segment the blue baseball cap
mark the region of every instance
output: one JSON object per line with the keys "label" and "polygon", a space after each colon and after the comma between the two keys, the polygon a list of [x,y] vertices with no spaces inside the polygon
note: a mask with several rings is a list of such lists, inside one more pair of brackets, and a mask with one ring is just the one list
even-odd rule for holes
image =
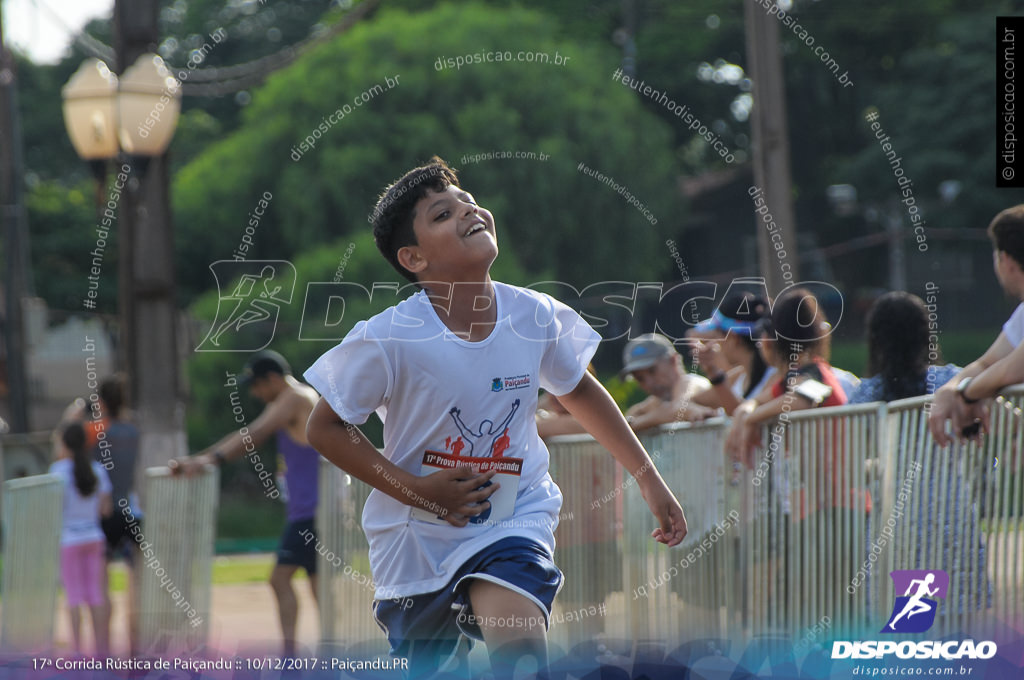
{"label": "blue baseball cap", "polygon": [[718,331],[725,333],[734,330],[742,332],[752,339],[758,338],[757,327],[759,322],[770,315],[770,311],[764,299],[749,292],[745,292],[726,297],[710,318],[698,323],[693,329],[698,332]]}
{"label": "blue baseball cap", "polygon": [[757,322],[735,320],[725,316],[716,310],[711,317],[697,324],[693,330],[700,332],[719,331],[725,333],[731,330],[737,330],[746,332],[750,337],[754,337],[753,332]]}

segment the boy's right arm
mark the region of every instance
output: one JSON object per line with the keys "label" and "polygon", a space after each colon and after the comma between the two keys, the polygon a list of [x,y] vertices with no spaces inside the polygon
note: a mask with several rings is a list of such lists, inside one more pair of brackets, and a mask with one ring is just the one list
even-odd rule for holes
{"label": "boy's right arm", "polygon": [[499,483],[493,483],[485,489],[480,488],[496,474],[495,469],[479,475],[468,468],[444,470],[422,477],[414,475],[397,466],[379,452],[356,426],[341,419],[322,397],[311,412],[307,425],[306,432],[309,443],[325,458],[340,469],[404,504],[424,509],[441,516],[454,526],[461,527],[468,524],[468,518],[484,512],[489,506],[488,498],[499,488]]}
{"label": "boy's right arm", "polygon": [[687,532],[687,525],[681,506],[660,475],[644,448],[626,422],[613,399],[593,375],[585,372],[577,387],[570,392],[559,397],[560,401],[599,443],[636,479],[641,493],[660,525],[651,535],[654,539],[671,547],[681,543]]}

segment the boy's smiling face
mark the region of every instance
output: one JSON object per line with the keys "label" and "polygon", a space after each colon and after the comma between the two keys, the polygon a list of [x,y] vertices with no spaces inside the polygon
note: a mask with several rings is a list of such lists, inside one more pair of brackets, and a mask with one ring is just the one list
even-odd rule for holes
{"label": "boy's smiling face", "polygon": [[452,185],[442,192],[429,191],[415,206],[413,226],[417,244],[399,249],[398,256],[404,267],[416,274],[420,281],[442,281],[483,280],[498,253],[494,219],[490,212],[476,204],[471,194],[459,187]]}

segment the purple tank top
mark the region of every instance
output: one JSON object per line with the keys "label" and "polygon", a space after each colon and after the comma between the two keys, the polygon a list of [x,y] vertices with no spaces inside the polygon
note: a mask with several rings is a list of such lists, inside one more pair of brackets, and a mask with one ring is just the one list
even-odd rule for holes
{"label": "purple tank top", "polygon": [[318,499],[318,483],[319,453],[310,445],[297,443],[287,434],[286,430],[280,429],[276,434],[278,452],[283,456],[286,468],[285,477],[288,492],[287,511],[288,522],[314,518]]}

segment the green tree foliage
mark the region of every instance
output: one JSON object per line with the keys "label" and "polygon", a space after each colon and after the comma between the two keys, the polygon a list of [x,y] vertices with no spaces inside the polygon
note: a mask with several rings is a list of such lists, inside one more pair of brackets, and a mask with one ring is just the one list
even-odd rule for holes
{"label": "green tree foliage", "polygon": [[[639,106],[635,94],[610,79],[619,59],[614,50],[583,47],[560,39],[546,14],[519,9],[499,11],[474,4],[444,5],[424,13],[384,12],[274,76],[255,94],[239,131],[214,146],[178,174],[174,188],[181,283],[189,297],[208,285],[207,263],[231,255],[249,218],[245,211],[266,190],[274,196],[268,215],[261,220],[249,258],[286,258],[344,234],[367,230],[367,215],[384,185],[403,171],[437,153],[462,169],[463,182],[496,216],[504,249],[514,251],[526,270],[579,284],[641,276],[656,253],[665,229],[680,217],[667,127]],[[569,60],[565,65],[507,62],[438,69],[439,60],[492,50],[504,52],[536,51]],[[612,177],[645,204],[660,222],[655,226],[613,189],[576,170],[579,162]],[[491,160],[473,163],[471,155],[505,150],[545,153],[550,160]],[[387,88],[388,77],[400,84],[357,107],[352,100],[377,84]],[[331,127],[325,119],[347,105],[352,108]],[[301,154],[297,147],[308,136],[316,147]]]}
{"label": "green tree foliage", "polygon": [[20,56],[16,60],[17,67],[18,93],[26,175],[31,180],[39,179],[46,180],[65,178],[65,186],[71,187],[87,176],[87,170],[77,156],[65,131],[60,90],[78,65],[38,65]]}
{"label": "green tree foliage", "polygon": [[[858,92],[857,106],[844,113],[849,126],[841,151],[818,161],[824,183],[848,183],[856,186],[861,207],[874,206],[897,215],[909,233],[911,221],[889,162],[864,115],[871,111],[878,113],[877,121],[895,150],[906,178],[912,180],[912,197],[928,229],[984,228],[991,217],[1014,199],[994,186],[996,148],[993,121],[995,106],[995,71],[994,10],[991,6],[946,17],[934,28],[932,40],[884,59],[889,75],[870,91]],[[951,266],[952,261],[943,259],[943,254],[985,251],[985,245],[971,241],[946,241],[932,238],[927,256],[919,256],[914,241],[908,241],[911,254],[909,265],[920,271],[926,266],[938,276],[937,268]],[[885,260],[876,249],[848,259],[842,276],[852,282],[873,281],[877,286],[886,283]],[[880,221],[866,224],[860,213],[844,218],[836,218],[822,205],[822,211],[836,239],[850,238],[867,230],[883,230]],[[993,278],[985,276],[978,281],[974,294],[998,295]],[[940,185],[948,180],[958,185],[959,192],[952,201],[940,196]],[[981,254],[976,258],[983,271],[987,268]]]}
{"label": "green tree foliage", "polygon": [[[335,3],[330,0],[249,0],[245,2],[224,2],[220,0],[165,0],[160,16],[160,35],[164,37],[158,49],[161,56],[177,70],[187,70],[190,63],[196,68],[229,67],[252,63],[257,60],[289,49],[303,40],[324,30],[325,23],[341,12],[328,12]],[[240,122],[240,114],[252,98],[247,90],[214,97],[189,97],[183,103],[183,111],[201,110],[217,119],[226,131],[234,130]],[[218,30],[222,31],[227,37],[217,44],[209,36]]]}
{"label": "green tree foliage", "polygon": [[[942,24],[934,42],[903,54],[895,66],[901,81],[892,80],[877,89],[851,125],[856,129],[857,151],[841,165],[843,173],[867,195],[900,199],[900,194],[886,159],[864,115],[870,108],[878,112],[878,121],[899,152],[906,175],[914,181],[913,193],[934,204],[938,197],[938,185],[951,178],[960,181],[965,189],[954,204],[935,215],[935,226],[986,226],[970,219],[970,215],[991,215],[1006,204],[1006,195],[994,186],[996,148],[992,122],[995,108],[995,68],[996,53],[992,15],[986,12],[948,20]],[[958,83],[955,96],[949,89],[951,83]],[[905,82],[915,83],[913,88],[905,87]]]}
{"label": "green tree foliage", "polygon": [[31,217],[30,255],[33,268],[36,294],[44,299],[51,309],[78,311],[82,310],[93,260],[98,258],[101,266],[95,312],[112,314],[117,312],[117,275],[118,269],[116,224],[104,231],[106,235],[102,250],[97,250],[98,238],[104,234],[96,231],[101,219],[96,213],[94,192],[87,182],[69,190],[52,181],[36,183],[26,197],[27,209]]}

